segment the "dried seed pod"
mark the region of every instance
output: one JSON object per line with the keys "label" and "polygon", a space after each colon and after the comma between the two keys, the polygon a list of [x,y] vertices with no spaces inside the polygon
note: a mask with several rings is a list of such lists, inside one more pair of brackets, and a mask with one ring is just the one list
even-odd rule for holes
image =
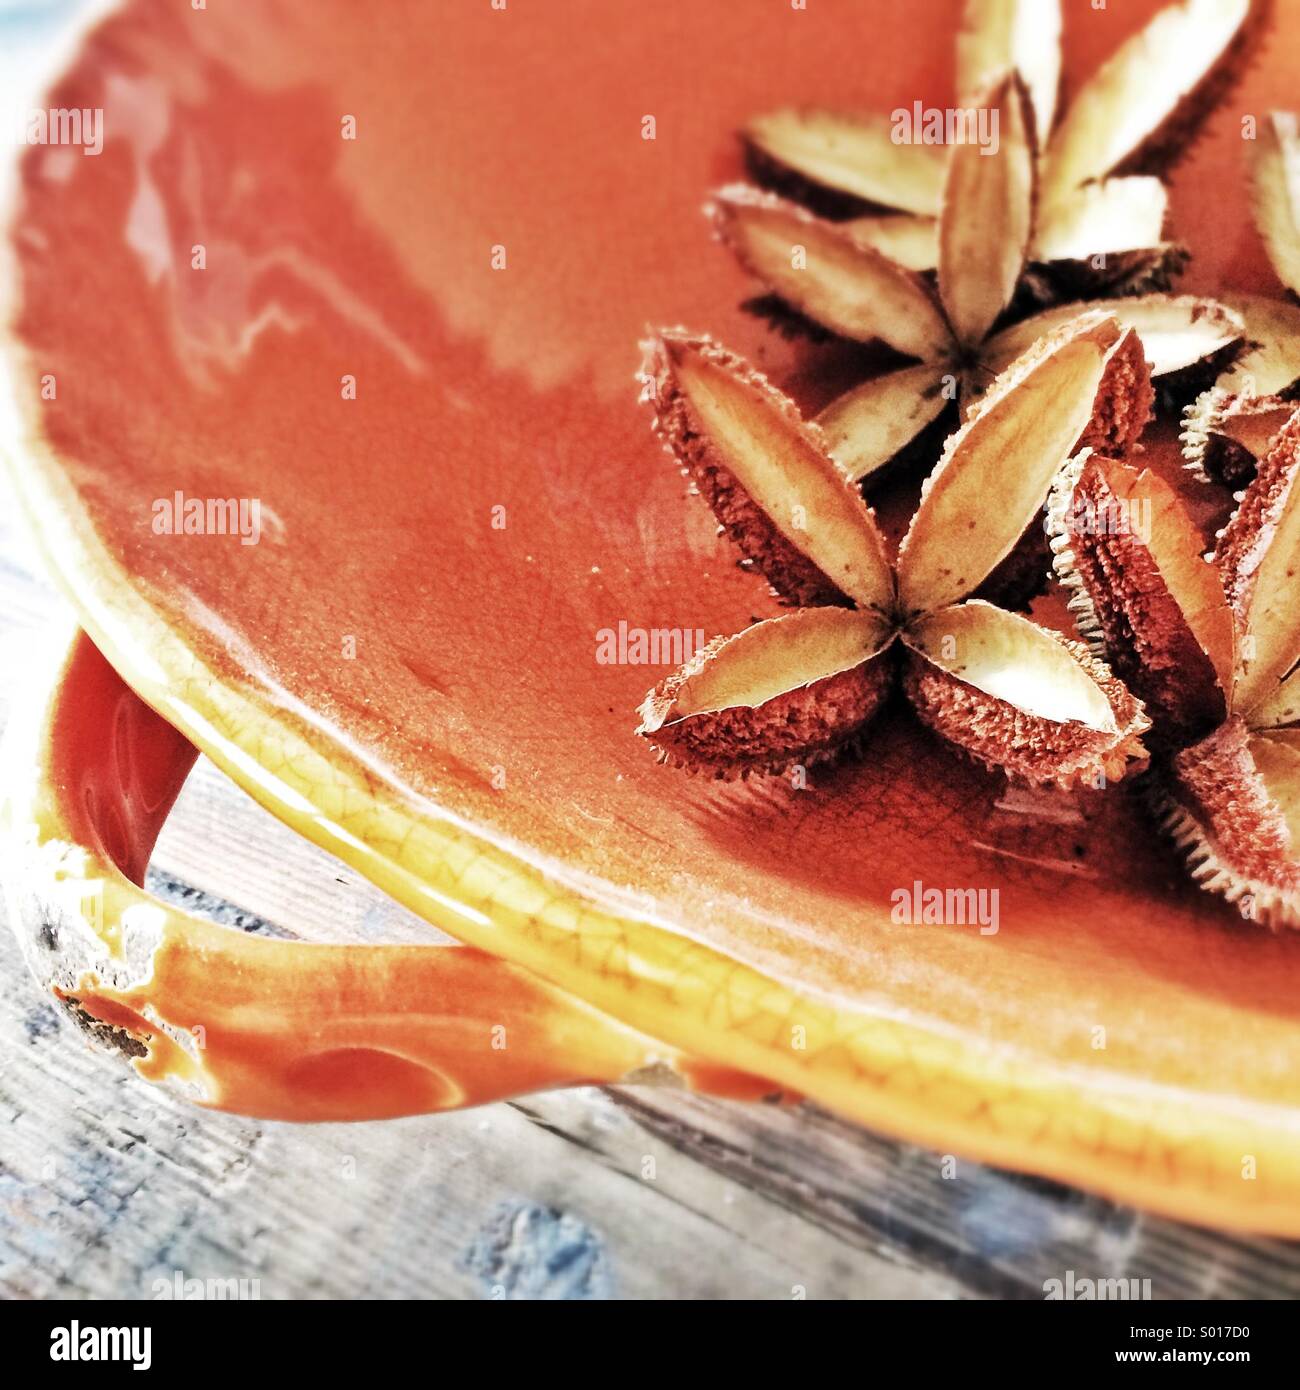
{"label": "dried seed pod", "polygon": [[[1219,542],[1212,564],[1201,558],[1199,536],[1165,483],[1106,459],[1082,455],[1063,472],[1048,508],[1059,570],[1074,592],[1071,604],[1080,627],[1149,705],[1157,722],[1151,738],[1158,755],[1150,786],[1157,818],[1186,855],[1194,878],[1239,905],[1245,915],[1276,924],[1300,925],[1300,839],[1300,618],[1290,594],[1300,560],[1300,502],[1295,485],[1300,469],[1300,409],[1275,437]],[[1128,525],[1095,524],[1119,515]]]}
{"label": "dried seed pod", "polygon": [[880,609],[892,600],[892,577],[881,536],[855,489],[827,453],[818,429],[801,418],[795,406],[759,373],[709,339],[674,330],[644,342],[643,378],[655,410],[655,430],[709,503],[725,533],[760,570],[783,601],[799,605],[856,603]]}
{"label": "dried seed pod", "polygon": [[881,650],[893,634],[877,615],[838,609],[811,609],[756,624],[732,638],[716,638],[689,663],[659,684],[642,702],[640,734],[650,740],[665,760],[728,779],[755,771],[781,773],[794,763],[807,766],[836,756],[855,743],[889,691],[892,666]]}
{"label": "dried seed pod", "polygon": [[1225,719],[1232,682],[1235,637],[1233,619],[1217,570],[1203,558],[1200,538],[1170,488],[1157,477],[1092,453],[1083,453],[1061,472],[1048,505],[1048,523],[1057,574],[1071,593],[1070,607],[1082,635],[1146,704],[1155,721],[1152,740],[1182,746]]}
{"label": "dried seed pod", "polygon": [[[1271,0],[1188,0],[1168,5],[1117,50],[1079,90],[1058,123],[1056,117],[1061,63],[1059,6],[1055,0],[967,0],[957,43],[958,105],[970,110],[1006,72],[1018,71],[1026,89],[1042,190],[1042,212],[1029,259],[1047,265],[1042,282],[1079,293],[1135,293],[1166,285],[1187,257],[1163,236],[1163,191],[1149,175],[1163,173],[1185,152],[1206,117],[1242,75],[1266,25]],[[937,265],[938,229],[922,224],[941,215],[944,167],[932,157],[938,146],[892,139],[893,131],[882,117],[784,109],[751,121],[742,135],[758,178],[828,216],[850,217],[871,207],[905,213],[913,226],[867,228],[869,243],[913,270]],[[883,238],[903,237],[905,252],[875,239],[877,230]],[[987,249],[996,255],[998,234],[990,233]]]}
{"label": "dried seed pod", "polygon": [[[921,505],[925,523],[909,534],[911,604],[901,603],[874,519],[858,497],[846,511],[849,484],[792,406],[747,367],[714,345],[673,333],[657,340],[659,395],[689,398],[690,419],[675,422],[673,439],[690,435],[692,460],[716,451],[767,515],[789,496],[811,498],[803,549],[858,607],[813,609],[756,625],[729,641],[720,638],[646,697],[640,730],[667,760],[724,777],[774,771],[836,755],[856,742],[884,696],[890,670],[885,651],[900,634],[926,668],[912,683],[923,719],[982,761],[1014,775],[1069,786],[1085,779],[1118,778],[1142,752],[1139,737],[1146,722],[1139,706],[1102,667],[1029,622],[979,601],[947,608],[948,597],[963,599],[1025,531],[1048,482],[1043,460],[1067,451],[1088,426],[1111,358],[1130,338],[1106,315],[1094,314],[1064,328],[995,383],[950,445]],[[992,542],[973,536],[970,511],[992,507]],[[953,553],[963,578],[954,582]]]}
{"label": "dried seed pod", "polygon": [[1120,780],[1133,764],[1146,762],[1140,735],[1150,726],[1140,704],[1084,645],[1053,635],[1028,620],[975,600],[930,614],[908,626],[903,637],[909,649],[903,685],[924,723],[988,766],[1000,768],[1016,779],[1065,789]]}
{"label": "dried seed pod", "polygon": [[[1039,156],[1037,132],[1049,130],[1035,104],[1054,110],[1053,86],[1059,65],[1059,20],[1041,0],[972,0],[959,45],[960,82],[983,81],[976,105],[999,115],[1000,141],[993,147],[965,138],[953,144],[934,219],[920,197],[896,218],[870,216],[831,224],[791,203],[738,185],[720,192],[708,208],[719,236],[786,308],[774,319],[783,332],[812,325],[851,339],[883,341],[928,368],[857,388],[825,410],[838,429],[837,452],[854,475],[862,479],[885,467],[940,414],[935,381],[949,377],[966,385],[997,376],[1038,339],[1089,306],[1063,306],[989,335],[1010,304],[1096,289],[1131,295],[1119,309],[1122,323],[1139,331],[1163,401],[1180,405],[1229,367],[1245,348],[1241,318],[1213,300],[1136,292],[1170,280],[1186,254],[1164,238],[1166,192],[1157,179],[1114,172],[1120,164],[1145,161],[1172,130],[1185,131],[1239,61],[1236,38],[1252,28],[1260,6],[1252,0],[1227,0],[1234,13],[1218,20],[1197,0],[1166,10],[1089,85],[1051,143],[1057,159]],[[884,168],[878,124],[841,130],[825,112],[807,121],[785,112],[757,123],[787,170],[799,170],[821,187],[850,184],[858,157]],[[1149,416],[1155,392],[1134,411],[1138,429],[1119,418],[1085,442],[1120,456]],[[1206,54],[1171,64],[1158,49],[1168,37],[1204,40]],[[917,272],[936,267],[939,304]],[[1037,189],[1044,178],[1051,193],[1038,209]],[[908,386],[919,396],[908,406],[901,397]]]}
{"label": "dried seed pod", "polygon": [[721,190],[707,207],[718,237],[733,249],[744,266],[797,312],[839,335],[863,341],[882,340],[901,352],[929,361],[941,360],[979,343],[1009,300],[1022,271],[1032,230],[1036,163],[1032,117],[1023,83],[1013,74],[1004,76],[982,97],[981,106],[999,115],[999,141],[995,148],[963,143],[955,146],[944,183],[937,239],[938,277],[942,309],[918,275],[879,250],[862,228],[819,220],[796,205],[738,184]]}
{"label": "dried seed pod", "polygon": [[1191,876],[1207,890],[1219,894],[1238,907],[1243,917],[1275,927],[1300,925],[1300,814],[1300,753],[1293,742],[1277,735],[1253,733],[1242,719],[1232,719],[1174,758],[1170,767],[1152,782],[1152,804],[1163,828],[1185,855]]}

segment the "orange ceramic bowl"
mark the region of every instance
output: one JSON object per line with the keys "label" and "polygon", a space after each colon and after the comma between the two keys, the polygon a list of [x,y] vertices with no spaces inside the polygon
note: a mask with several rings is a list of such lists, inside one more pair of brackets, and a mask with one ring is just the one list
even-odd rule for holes
{"label": "orange ceramic bowl", "polygon": [[[16,480],[34,528],[97,645],[138,695],[270,808],[452,934],[703,1067],[749,1073],[912,1141],[1069,1180],[1186,1218],[1300,1235],[1300,940],[1266,935],[1194,889],[1125,790],[1064,799],[1008,790],[897,712],[877,723],[861,761],[812,774],[810,786],[711,783],[662,768],[633,734],[636,704],[665,668],[596,660],[602,628],[730,632],[774,608],[652,441],[633,380],[644,325],[681,322],[714,333],[810,401],[826,351],[782,342],[736,307],[752,289],[698,216],[708,188],[740,174],[737,124],[771,105],[812,101],[877,109],[950,100],[957,1],[700,4],[696,1],[363,7],[332,0],[193,9],[139,1],[96,28],[51,103],[105,109],[104,151],[32,150],[24,160],[7,270],[14,395],[6,428]],[[1278,294],[1245,211],[1238,122],[1293,99],[1285,62],[1300,37],[1295,7],[1284,7],[1270,48],[1177,174],[1175,227],[1197,256],[1188,285]],[[998,892],[998,931],[895,922],[892,895],[915,884]],[[1155,7],[1143,2],[1101,10],[1067,3],[1067,82],[1085,74]],[[179,495],[259,503],[260,539],[159,533],[153,522]],[[340,1091],[365,1093],[364,1055]]]}

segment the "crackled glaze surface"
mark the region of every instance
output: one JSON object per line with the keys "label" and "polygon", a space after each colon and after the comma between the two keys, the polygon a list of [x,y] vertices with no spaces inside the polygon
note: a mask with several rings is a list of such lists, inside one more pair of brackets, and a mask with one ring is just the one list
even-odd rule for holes
{"label": "crackled glaze surface", "polygon": [[[14,451],[21,492],[92,633],[139,692],[275,810],[456,934],[526,965],[628,1022],[701,1056],[765,1074],[893,1131],[1072,1178],[1195,1217],[1293,1228],[1300,1224],[1300,943],[1260,935],[1194,893],[1124,794],[1067,801],[1008,791],[896,714],[879,722],[860,764],[812,775],[810,789],[691,781],[663,772],[633,735],[635,704],[664,669],[596,663],[596,631],[614,625],[727,631],[773,608],[756,579],[739,573],[635,410],[636,340],[647,320],[709,329],[820,405],[844,374],[843,354],[785,345],[735,308],[748,288],[697,215],[704,191],[740,168],[730,130],[773,100],[873,106],[949,101],[953,4],[927,0],[878,25],[861,5],[611,7],[574,2],[561,25],[534,6],[388,7],[380,20],[339,2],[200,12],[136,5],[95,33],[56,101],[106,108],[105,152],[36,151],[26,159],[14,251],[22,440]],[[1189,285],[1274,291],[1241,207],[1238,117],[1290,99],[1282,56],[1298,25],[1288,13],[1270,63],[1250,78],[1179,173],[1173,213],[1200,258]],[[261,499],[261,543],[152,534],[151,506],[174,493]],[[1000,932],[892,923],[891,893],[915,882],[1000,891]],[[1069,74],[1086,72],[1138,18],[1069,6]],[[1243,1154],[1263,1155],[1255,1185],[1241,1181]],[[37,403],[36,381],[52,371],[58,399]]]}

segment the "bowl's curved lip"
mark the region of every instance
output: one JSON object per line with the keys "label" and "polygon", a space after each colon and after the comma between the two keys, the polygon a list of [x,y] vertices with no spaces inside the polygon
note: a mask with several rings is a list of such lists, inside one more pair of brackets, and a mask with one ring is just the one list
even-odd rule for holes
{"label": "bowl's curved lip", "polygon": [[[460,939],[523,967],[630,1025],[697,1058],[760,1075],[876,1129],[930,1147],[1064,1180],[1183,1220],[1300,1237],[1300,1109],[1164,1085],[1049,1060],[921,1015],[837,1000],[771,977],[691,934],[689,924],[663,922],[625,908],[614,885],[601,885],[490,835],[431,802],[416,804],[357,748],[329,741],[327,726],[299,701],[295,719],[282,717],[222,680],[133,585],[97,533],[40,424],[38,406],[18,391],[32,367],[14,329],[21,285],[15,243],[17,207],[4,214],[0,264],[0,451],[46,563],[71,598],[83,626],[128,685],[273,815],[362,874],[411,910]],[[1227,1182],[1245,1154],[1256,1156],[1259,1180]],[[789,1041],[795,1026],[804,1028],[804,1048]]]}

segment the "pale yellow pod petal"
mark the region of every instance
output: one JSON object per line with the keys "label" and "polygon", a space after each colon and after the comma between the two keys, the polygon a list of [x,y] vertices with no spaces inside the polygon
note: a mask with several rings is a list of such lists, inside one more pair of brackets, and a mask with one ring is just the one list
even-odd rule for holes
{"label": "pale yellow pod petal", "polygon": [[1059,0],[967,0],[957,41],[957,84],[959,101],[966,106],[1004,71],[1019,70],[1028,92],[1034,116],[1037,143],[1044,146],[1054,122],[1061,71],[1061,13]]}
{"label": "pale yellow pod petal", "polygon": [[939,286],[943,303],[958,340],[967,347],[979,344],[1009,302],[1023,270],[1032,232],[1036,182],[1036,156],[1028,95],[1018,75],[1008,74],[979,98],[978,105],[997,117],[998,139],[990,144],[959,143],[951,150],[939,226]]}
{"label": "pale yellow pod petal", "polygon": [[833,400],[816,418],[831,453],[853,480],[863,480],[879,470],[936,419],[955,396],[955,390],[945,393],[945,384],[954,381],[943,364],[924,363],[874,377]]}
{"label": "pale yellow pod petal", "polygon": [[1108,314],[1088,314],[1041,343],[1009,367],[971,411],[964,425],[949,440],[942,458],[928,479],[899,556],[899,600],[904,613],[936,609],[968,596],[1018,542],[1047,496],[1052,480],[1070,456],[1092,420],[1109,353],[1120,341],[1120,328]]}
{"label": "pale yellow pod petal", "polygon": [[932,217],[937,213],[944,174],[943,150],[935,145],[894,141],[891,120],[878,114],[851,114],[815,108],[785,108],[755,117],[743,129],[742,138],[762,159],[791,172],[815,186],[881,206]]}
{"label": "pale yellow pod petal", "polygon": [[1121,169],[1162,167],[1180,152],[1211,107],[1225,78],[1240,68],[1266,8],[1261,0],[1182,0],[1161,9],[1145,27],[1120,46],[1071,101],[1046,150],[1044,200],[1049,201]]}
{"label": "pale yellow pod petal", "polygon": [[792,203],[738,184],[719,191],[708,207],[718,237],[733,250],[745,268],[794,309],[839,335],[861,341],[881,340],[903,353],[923,359],[939,358],[952,350],[952,333],[937,302],[920,277],[858,241],[839,224],[819,219]]}

